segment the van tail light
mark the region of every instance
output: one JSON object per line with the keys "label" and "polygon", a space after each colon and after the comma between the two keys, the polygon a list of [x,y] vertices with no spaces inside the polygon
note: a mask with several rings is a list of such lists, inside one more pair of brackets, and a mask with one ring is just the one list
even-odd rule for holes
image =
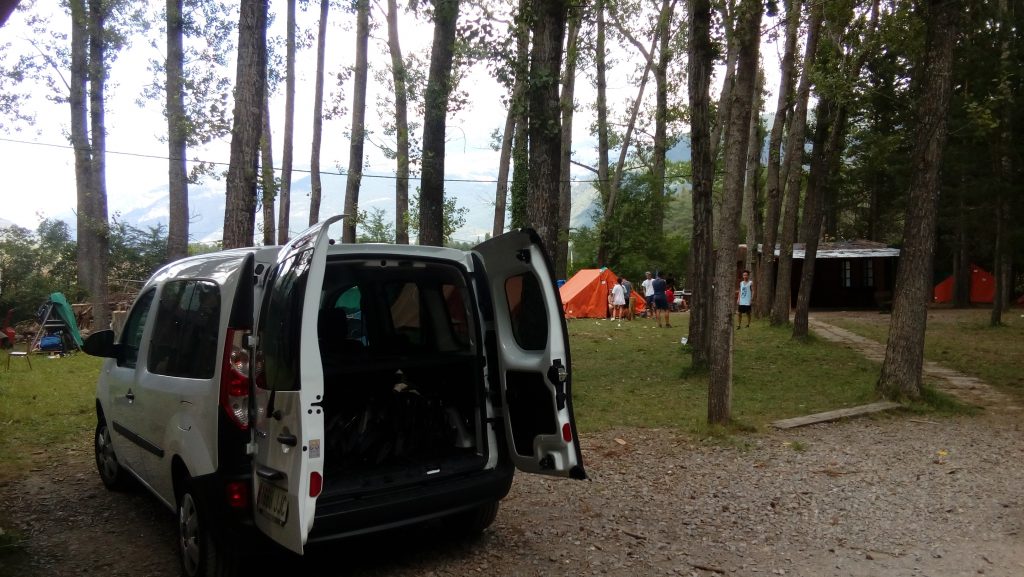
{"label": "van tail light", "polygon": [[571,442],[573,439],[572,431],[571,427],[569,423],[565,423],[562,427],[562,437],[565,442]]}
{"label": "van tail light", "polygon": [[322,491],[323,485],[323,479],[321,474],[315,471],[310,473],[309,494],[310,497],[315,498],[319,496]]}
{"label": "van tail light", "polygon": [[226,484],[226,492],[227,502],[230,507],[234,509],[247,509],[249,506],[249,488],[248,483],[241,481],[233,481]]}
{"label": "van tail light", "polygon": [[245,345],[245,341],[248,331],[238,329],[228,328],[223,359],[221,376],[220,403],[230,420],[241,430],[247,430],[249,425],[249,407],[250,381],[249,374],[250,354]]}

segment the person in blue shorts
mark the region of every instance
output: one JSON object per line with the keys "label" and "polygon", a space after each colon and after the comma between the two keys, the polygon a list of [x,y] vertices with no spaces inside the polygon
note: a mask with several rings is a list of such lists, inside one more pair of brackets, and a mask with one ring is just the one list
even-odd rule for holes
{"label": "person in blue shorts", "polygon": [[[655,317],[659,327],[663,326],[667,327],[671,327],[669,320],[669,313],[667,295],[666,296],[667,283],[659,271],[652,284],[653,292],[653,304],[655,313]],[[664,322],[661,318],[664,317]]]}

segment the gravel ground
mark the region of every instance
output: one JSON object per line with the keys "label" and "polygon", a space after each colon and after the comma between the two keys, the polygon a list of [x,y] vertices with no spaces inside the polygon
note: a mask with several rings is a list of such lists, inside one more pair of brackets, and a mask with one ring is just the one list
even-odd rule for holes
{"label": "gravel ground", "polygon": [[[428,526],[315,549],[301,559],[253,544],[260,574],[367,575],[464,576],[478,573],[493,575],[692,575],[931,576],[990,575],[1012,577],[1024,576],[1024,446],[1019,415],[998,413],[946,419],[880,416],[747,437],[737,445],[703,445],[663,430],[621,430],[586,436],[582,441],[590,480],[579,482],[519,474],[494,526],[477,540],[455,540]],[[92,575],[176,575],[174,516],[144,492],[122,495],[107,493],[95,475],[88,446],[55,458],[29,477],[0,487],[0,506],[25,540],[18,555],[0,556],[0,574],[13,576]]]}

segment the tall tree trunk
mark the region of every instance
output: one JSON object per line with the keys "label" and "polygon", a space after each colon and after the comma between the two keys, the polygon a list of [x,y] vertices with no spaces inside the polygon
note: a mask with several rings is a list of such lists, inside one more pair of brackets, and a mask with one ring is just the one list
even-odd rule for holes
{"label": "tall tree trunk", "polygon": [[509,195],[509,207],[510,229],[517,229],[527,226],[527,217],[526,212],[529,163],[527,128],[528,104],[526,92],[529,79],[529,45],[530,33],[529,26],[530,0],[519,0],[515,22],[517,47],[515,70],[515,82],[510,110],[513,122],[511,159],[513,174]]}
{"label": "tall tree trunk", "polygon": [[808,103],[818,37],[823,17],[824,8],[820,2],[811,5],[805,49],[804,65],[796,97],[796,104],[787,141],[785,160],[788,167],[786,184],[783,191],[784,209],[782,216],[782,232],[779,244],[779,261],[770,323],[774,326],[788,324],[792,297],[791,291],[792,277],[793,246],[796,236],[803,172],[802,168]]}
{"label": "tall tree trunk", "polygon": [[564,0],[534,0],[532,4],[533,16],[532,36],[533,40],[530,60],[529,109],[529,168],[530,172],[527,217],[530,224],[537,232],[549,254],[555,254],[558,242],[559,190],[557,182],[560,174],[561,122],[559,111],[559,85],[563,43],[566,30],[568,3]]}
{"label": "tall tree trunk", "polygon": [[711,299],[712,227],[712,200],[714,177],[714,165],[711,153],[710,84],[713,62],[713,52],[710,34],[712,18],[710,0],[689,0],[688,89],[691,114],[691,152],[693,223],[691,246],[691,315],[688,334],[693,368],[702,368],[708,365],[708,316]]}
{"label": "tall tree trunk", "polygon": [[571,210],[571,193],[572,189],[571,174],[572,134],[574,108],[575,110],[574,93],[578,55],[578,40],[581,16],[578,11],[569,20],[566,54],[566,64],[562,83],[561,102],[562,126],[560,157],[559,198],[559,224],[557,248],[553,253],[556,279],[566,279],[568,267],[568,246]]}
{"label": "tall tree trunk", "polygon": [[239,17],[239,37],[230,161],[226,182],[226,203],[223,244],[224,248],[251,246],[253,241],[260,139],[262,128],[262,105],[266,82],[266,45],[267,0],[242,0]]}
{"label": "tall tree trunk", "polygon": [[762,0],[742,0],[737,11],[737,36],[738,52],[737,69],[725,136],[723,199],[716,237],[720,244],[714,266],[714,290],[711,316],[709,320],[710,354],[710,368],[708,398],[708,423],[727,423],[731,418],[733,315],[735,308],[736,266],[746,158],[749,138],[749,127],[760,42],[759,34],[762,11]]}
{"label": "tall tree trunk", "polygon": [[720,147],[723,140],[732,99],[731,95],[735,81],[736,64],[738,56],[738,50],[734,26],[736,14],[735,0],[726,0],[722,5],[723,17],[722,17],[726,46],[725,72],[719,102],[711,123],[711,156],[713,165],[717,165]]}
{"label": "tall tree trunk", "polygon": [[369,12],[369,0],[356,0],[356,59],[354,71],[352,119],[349,163],[346,184],[342,241],[346,243],[355,243],[359,209],[358,199],[360,190],[363,165],[363,153],[365,138],[365,118],[368,66]]}
{"label": "tall tree trunk", "polygon": [[443,210],[444,199],[445,129],[449,101],[456,26],[459,10],[459,0],[436,0],[434,14],[434,30],[428,83],[425,94],[425,108],[423,142],[421,187],[419,201],[419,245],[441,246],[444,241]]}
{"label": "tall tree trunk", "polygon": [[278,243],[283,244],[290,239],[290,210],[291,200],[290,195],[293,161],[293,143],[296,79],[295,65],[296,51],[295,31],[296,27],[296,0],[287,0],[286,64],[286,88],[285,121],[283,140],[279,206],[278,235]]}
{"label": "tall tree trunk", "polygon": [[1012,228],[1010,222],[1011,209],[1007,187],[1013,179],[1012,156],[1013,145],[1011,127],[1013,122],[1014,104],[1014,96],[1011,86],[1011,76],[1014,72],[1011,63],[1011,44],[1013,30],[1012,23],[1006,0],[998,0],[999,29],[1001,38],[1000,71],[1001,122],[999,128],[996,165],[999,178],[999,189],[996,196],[996,240],[994,252],[994,266],[995,288],[990,322],[991,326],[1002,326],[1002,313],[1008,308],[1011,294],[1011,283],[1012,253],[1009,239]]}
{"label": "tall tree trunk", "polygon": [[397,0],[388,0],[387,24],[388,28],[388,43],[391,60],[393,81],[395,88],[395,113],[397,148],[396,155],[396,244],[409,244],[408,220],[409,170],[409,133],[407,95],[407,73],[399,37]]}
{"label": "tall tree trunk", "polygon": [[760,127],[760,114],[764,77],[760,71],[754,86],[754,93],[752,103],[752,111],[750,117],[743,200],[743,214],[746,231],[746,255],[744,267],[752,277],[756,262],[756,246],[757,240],[763,237],[763,224],[760,210],[759,187],[759,175],[761,152],[763,144]]}
{"label": "tall tree trunk", "polygon": [[824,192],[831,184],[830,171],[834,148],[839,145],[839,135],[842,131],[843,122],[839,117],[842,113],[839,104],[829,98],[820,98],[816,113],[817,121],[815,132],[811,164],[808,180],[800,235],[805,245],[805,251],[794,318],[793,337],[803,339],[808,336],[809,324],[809,305],[813,284],[817,251],[821,234],[823,215],[822,209]]}
{"label": "tall tree trunk", "polygon": [[87,90],[89,73],[88,62],[89,31],[87,23],[88,11],[85,4],[86,0],[72,0],[70,4],[72,25],[71,34],[71,78],[69,90],[69,100],[71,116],[71,140],[74,150],[77,199],[77,276],[79,284],[91,291],[95,250],[94,236],[88,232],[94,229],[91,220],[93,185],[91,155],[91,145],[89,137]]}
{"label": "tall tree trunk", "polygon": [[269,90],[265,90],[263,97],[262,136],[260,141],[261,159],[260,167],[261,171],[262,195],[263,236],[262,241],[265,246],[272,246],[276,243],[275,222],[275,201],[278,189],[275,174],[272,150],[272,133],[270,119]]}
{"label": "tall tree trunk", "polygon": [[[596,0],[594,9],[596,14],[595,49],[595,71],[598,161],[597,165],[598,189],[602,208],[608,205],[610,194],[610,187],[609,132],[607,102],[607,66],[606,23],[605,18],[606,0]],[[601,255],[598,255],[598,264],[602,263]],[[598,233],[602,232],[603,228],[599,228]]]}
{"label": "tall tree trunk", "polygon": [[782,138],[793,96],[793,75],[795,64],[797,39],[801,17],[801,0],[784,0],[786,7],[786,36],[783,57],[781,64],[779,92],[775,114],[769,138],[768,153],[768,161],[766,169],[766,202],[764,232],[760,263],[756,274],[753,314],[759,318],[769,315],[774,292],[777,261],[774,253],[778,238],[778,229],[781,211],[781,190],[780,175]]}
{"label": "tall tree trunk", "polygon": [[186,257],[188,253],[189,215],[188,182],[186,162],[186,149],[187,121],[184,105],[184,59],[183,36],[183,0],[167,0],[166,6],[167,28],[166,93],[166,103],[168,130],[168,190],[169,204],[167,254],[169,262]]}
{"label": "tall tree trunk", "polygon": [[510,96],[510,100],[503,132],[499,161],[495,198],[495,206],[492,229],[492,237],[503,234],[505,226],[505,214],[507,210],[508,198],[508,179],[511,165],[512,147],[516,116],[515,109],[515,91],[513,90]]}
{"label": "tall tree trunk", "polygon": [[105,163],[106,139],[105,116],[106,43],[104,30],[107,8],[101,0],[89,0],[89,80],[90,120],[92,137],[91,176],[93,180],[90,213],[92,230],[88,233],[94,237],[95,251],[91,265],[94,269],[90,288],[94,328],[103,329],[110,327],[110,310],[108,298],[109,241],[110,235],[106,186]]}
{"label": "tall tree trunk", "polygon": [[662,242],[664,231],[666,174],[668,100],[668,69],[671,59],[670,40],[675,1],[663,0],[656,33],[658,38],[657,62],[654,68],[656,91],[655,132],[653,146],[653,158],[652,191],[653,213],[651,221],[652,241],[656,243]]}
{"label": "tall tree trunk", "polygon": [[953,274],[954,280],[954,308],[966,308],[970,306],[971,260],[969,242],[966,220],[967,210],[965,199],[966,192],[964,184],[958,189],[958,208],[956,230],[957,247],[954,256]]}
{"label": "tall tree trunk", "polygon": [[908,198],[902,251],[896,278],[890,332],[877,389],[886,398],[918,398],[920,393],[927,311],[932,285],[932,263],[939,191],[939,173],[946,136],[947,117],[952,87],[952,62],[961,6],[944,0],[929,0],[927,7],[926,42],[922,64],[916,77],[924,84],[919,98],[917,132],[912,158],[911,183]]}
{"label": "tall tree trunk", "polygon": [[319,221],[319,214],[322,196],[322,185],[320,171],[320,162],[323,124],[323,100],[327,25],[330,0],[321,0],[319,26],[317,40],[317,62],[315,86],[311,161],[311,192],[309,218],[308,224],[311,226]]}

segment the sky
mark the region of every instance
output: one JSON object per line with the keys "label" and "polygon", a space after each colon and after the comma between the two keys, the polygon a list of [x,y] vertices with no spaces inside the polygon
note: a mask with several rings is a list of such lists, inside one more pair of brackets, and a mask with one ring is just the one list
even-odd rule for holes
{"label": "sky", "polygon": [[[147,68],[149,58],[162,58],[162,47],[152,48],[146,41],[140,41],[119,56],[109,78],[107,116],[107,188],[110,213],[123,215],[146,208],[161,212],[166,204],[167,148],[161,139],[167,130],[160,103],[151,102],[142,107],[135,104],[151,75]],[[73,155],[66,138],[70,116],[68,106],[50,103],[42,86],[31,104],[37,116],[36,125],[20,132],[0,132],[0,218],[34,230],[42,217],[62,218],[71,223],[76,202]],[[503,128],[506,112],[502,102],[504,91],[480,64],[473,68],[460,86],[469,93],[469,106],[447,121],[446,179],[476,182],[471,191],[458,194],[458,204],[469,210],[466,226],[456,232],[455,240],[473,241],[490,232],[499,154],[492,149],[492,133]],[[315,58],[315,47],[298,53],[293,182],[308,178]],[[379,207],[394,218],[393,163],[379,149],[368,143],[365,147],[364,178],[359,200],[361,210]],[[574,123],[574,160],[592,165],[597,153],[588,129],[594,120],[590,80],[582,73],[577,79],[576,95],[578,106]],[[353,16],[334,11],[328,37],[327,92],[331,91],[331,76],[354,59]],[[346,135],[351,118],[324,121],[321,170],[342,170],[348,165],[349,145]],[[621,53],[609,79],[609,104],[624,110],[624,102],[635,93],[635,82],[627,72],[628,53]],[[400,19],[402,51],[429,50],[431,28],[406,16]],[[31,50],[24,12],[18,10],[0,30],[0,43],[11,42],[13,51]],[[196,214],[189,229],[193,240],[212,240],[219,236],[223,215]],[[281,164],[284,98],[279,92],[270,100],[275,164]],[[221,163],[225,170],[229,159],[229,140],[225,139],[200,150],[189,149],[189,156]],[[376,30],[370,42],[371,69],[383,70],[387,59],[386,30]],[[344,195],[344,178],[335,178],[325,191],[322,219],[333,206],[340,212]],[[370,128],[380,122],[376,106],[378,86],[370,72],[367,121]],[[224,194],[224,179],[189,189],[192,196]],[[778,61],[772,44],[762,48],[770,84]],[[298,26],[314,30],[319,13],[299,11]],[[305,195],[292,198],[293,213],[309,210]],[[69,28],[68,17],[54,12],[52,27]],[[574,166],[573,180],[592,179],[590,171]],[[351,85],[346,86],[347,98],[351,106]],[[451,183],[447,190],[468,188]],[[274,21],[279,28],[283,14]]]}

